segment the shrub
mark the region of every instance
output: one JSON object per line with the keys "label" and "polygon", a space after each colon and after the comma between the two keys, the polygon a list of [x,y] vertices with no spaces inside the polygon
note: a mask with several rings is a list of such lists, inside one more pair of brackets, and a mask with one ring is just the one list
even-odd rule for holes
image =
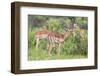
{"label": "shrub", "polygon": [[78,29],[77,29],[69,38],[65,40],[63,47],[63,51],[67,54],[72,54],[73,55],[78,54],[83,55],[87,55],[87,51],[88,49],[87,46],[88,48],[87,37],[87,32],[86,31],[84,32],[82,38],[80,32],[82,30]]}

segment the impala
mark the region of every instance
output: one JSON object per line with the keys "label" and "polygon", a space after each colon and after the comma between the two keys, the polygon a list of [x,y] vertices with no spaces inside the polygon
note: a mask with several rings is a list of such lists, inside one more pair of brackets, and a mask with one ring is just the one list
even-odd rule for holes
{"label": "impala", "polygon": [[40,31],[39,31],[35,33],[36,45],[36,49],[37,49],[39,45],[39,41],[42,39],[47,39],[48,33],[49,35],[49,31],[45,29]]}
{"label": "impala", "polygon": [[58,45],[58,51],[57,49],[58,53],[59,56],[60,52],[61,45],[64,41],[67,37],[68,38],[72,31],[72,29],[69,29],[63,34],[53,32],[49,33],[47,37],[48,43],[49,43],[48,54],[51,55],[51,51],[53,47],[54,47],[57,42]]}

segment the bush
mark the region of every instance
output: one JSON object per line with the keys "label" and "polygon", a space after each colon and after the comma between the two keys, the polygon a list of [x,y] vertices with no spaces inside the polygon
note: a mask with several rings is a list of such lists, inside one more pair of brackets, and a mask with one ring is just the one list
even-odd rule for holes
{"label": "bush", "polygon": [[87,32],[85,31],[82,35],[83,35],[81,38],[81,35],[80,31],[82,30],[78,29],[67,39],[66,39],[63,46],[63,50],[66,54],[70,54],[75,55],[76,54],[77,55],[78,54],[83,55],[87,55],[87,50],[88,50],[87,46],[88,48],[87,37]]}

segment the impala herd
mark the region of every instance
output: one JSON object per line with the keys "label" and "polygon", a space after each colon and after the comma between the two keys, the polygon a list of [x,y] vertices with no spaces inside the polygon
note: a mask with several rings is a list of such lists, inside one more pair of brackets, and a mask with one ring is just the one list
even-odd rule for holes
{"label": "impala herd", "polygon": [[56,44],[58,44],[57,54],[60,55],[60,51],[61,45],[64,41],[64,40],[68,38],[71,33],[73,32],[73,29],[66,29],[66,32],[62,34],[54,32],[49,31],[45,29],[46,30],[39,31],[35,33],[36,45],[36,49],[38,49],[40,39],[41,40],[42,39],[46,39],[47,41],[47,45],[48,53],[49,57],[51,54],[52,48],[55,47]]}

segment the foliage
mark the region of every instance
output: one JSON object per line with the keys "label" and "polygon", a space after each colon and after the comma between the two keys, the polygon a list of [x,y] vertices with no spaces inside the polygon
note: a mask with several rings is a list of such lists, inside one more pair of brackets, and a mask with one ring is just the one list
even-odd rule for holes
{"label": "foliage", "polygon": [[[65,17],[55,16],[41,16],[33,15],[29,15],[28,18],[28,60],[45,60],[49,59],[47,60],[56,59],[68,59],[81,58],[85,58],[87,57],[88,49],[88,41],[87,26],[88,22],[86,17],[67,17],[63,16]],[[47,45],[47,40],[44,39],[40,40],[39,47],[38,49],[35,48],[36,44],[35,37],[35,33],[40,30],[45,28],[50,31],[57,32],[61,34],[62,34],[66,31],[63,29],[68,29],[65,27],[70,27],[73,23],[77,23],[77,27],[75,31],[71,33],[71,34],[66,40],[65,38],[64,44],[63,42],[61,48],[61,52],[60,56],[57,56],[57,48],[52,49],[52,56],[48,56],[48,51],[46,47]],[[81,31],[84,30],[84,31],[82,34]]]}
{"label": "foliage", "polygon": [[[63,49],[63,51],[67,54],[72,54],[72,55],[76,54],[77,56],[77,54],[82,55],[87,55],[87,48],[88,50],[87,45],[88,47],[87,42],[87,33],[85,29],[85,31],[82,37],[81,38],[80,31],[82,30],[78,29],[64,42]],[[65,47],[66,47],[66,48],[65,49]]]}

